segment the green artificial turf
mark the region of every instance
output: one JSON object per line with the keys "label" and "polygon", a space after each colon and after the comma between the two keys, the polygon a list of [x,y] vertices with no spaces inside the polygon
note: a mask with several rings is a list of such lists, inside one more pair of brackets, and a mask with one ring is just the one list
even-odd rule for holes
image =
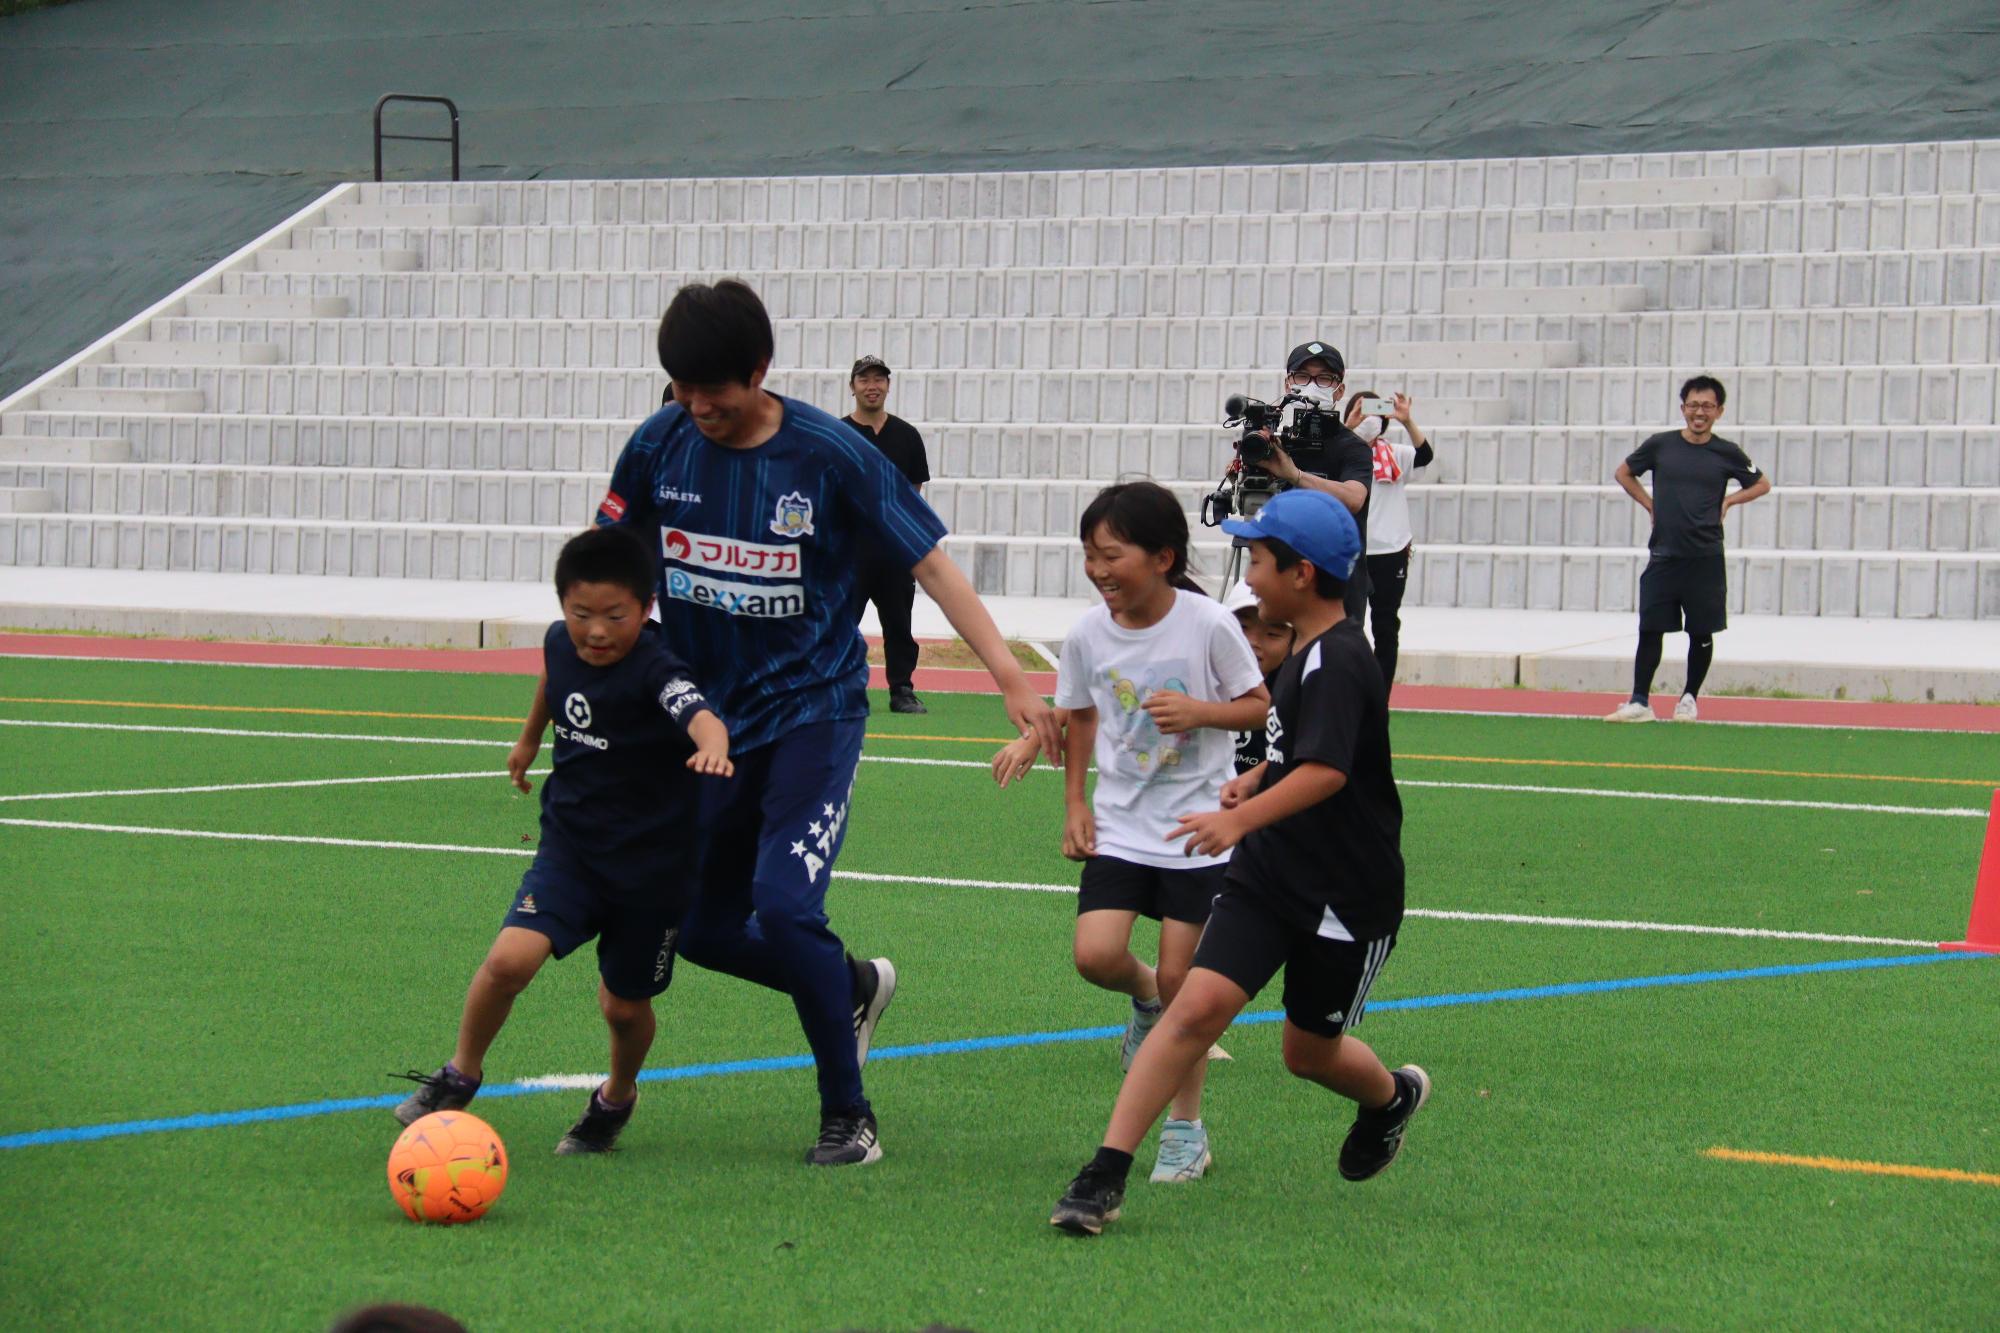
{"label": "green artificial turf", "polygon": [[[1123,1003],[1074,976],[1069,894],[865,880],[867,874],[1068,886],[1076,868],[1058,855],[1061,779],[1043,770],[1001,793],[980,768],[864,762],[830,913],[857,951],[892,955],[904,980],[868,1072],[888,1155],[866,1171],[811,1172],[798,1161],[816,1125],[811,1073],[792,1068],[650,1083],[621,1153],[602,1162],[549,1155],[585,1094],[553,1091],[476,1102],[514,1154],[507,1196],[473,1227],[418,1229],[390,1203],[382,1166],[397,1127],[384,1109],[0,1150],[0,1325],[321,1328],[341,1309],[372,1299],[425,1300],[483,1330],[570,1327],[984,1328],[1101,1327],[1968,1327],[1990,1323],[2000,1188],[1711,1160],[1710,1146],[2000,1172],[2000,1075],[1983,1055],[2000,1023],[1999,962],[1975,960],[1372,1013],[1361,1034],[1392,1062],[1422,1062],[1438,1088],[1393,1171],[1357,1187],[1332,1170],[1346,1107],[1284,1073],[1275,1023],[1238,1026],[1207,1097],[1217,1168],[1191,1187],[1149,1186],[1144,1147],[1125,1219],[1097,1243],[1058,1237],[1046,1211],[1099,1137],[1119,1080],[1115,1039],[896,1058],[906,1044],[1120,1025]],[[0,796],[437,773],[487,774],[453,780],[2,802],[0,818],[434,844],[446,850],[227,841],[0,825],[0,881],[9,887],[0,974],[11,1039],[0,1073],[0,1134],[396,1093],[388,1071],[435,1066],[449,1050],[460,998],[526,863],[534,842],[537,806],[498,776],[527,694],[521,677],[3,660],[0,697],[98,701],[0,704],[0,717],[212,730],[146,732],[0,726]],[[1938,939],[1961,933],[1985,824],[1972,818],[1494,790],[1490,784],[1983,810],[2000,769],[1991,737],[1719,726],[1618,728],[1562,720],[1399,714],[1411,907]],[[1925,952],[1921,948],[1410,918],[1374,995],[1380,1001]],[[666,997],[652,1069],[803,1052],[788,1000],[682,963]],[[549,969],[522,998],[488,1061],[489,1082],[602,1069],[604,1041],[588,951]],[[997,743],[1009,731],[996,698],[933,695],[929,717],[874,716],[869,755],[984,763]],[[380,736],[364,741],[214,734],[214,729]]]}

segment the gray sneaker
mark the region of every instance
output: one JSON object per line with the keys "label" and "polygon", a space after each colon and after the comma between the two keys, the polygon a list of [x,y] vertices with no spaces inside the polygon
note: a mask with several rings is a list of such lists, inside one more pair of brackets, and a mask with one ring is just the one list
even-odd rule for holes
{"label": "gray sneaker", "polygon": [[426,1115],[439,1111],[462,1110],[475,1098],[482,1080],[466,1078],[448,1062],[432,1075],[415,1070],[390,1077],[409,1079],[419,1085],[417,1091],[397,1106],[393,1113],[398,1122],[407,1126]]}
{"label": "gray sneaker", "polygon": [[1164,1009],[1164,1003],[1156,1000],[1150,1010],[1143,1007],[1135,998],[1131,1004],[1131,1012],[1121,1051],[1121,1067],[1129,1072],[1138,1051],[1146,1036],[1154,1027]]}

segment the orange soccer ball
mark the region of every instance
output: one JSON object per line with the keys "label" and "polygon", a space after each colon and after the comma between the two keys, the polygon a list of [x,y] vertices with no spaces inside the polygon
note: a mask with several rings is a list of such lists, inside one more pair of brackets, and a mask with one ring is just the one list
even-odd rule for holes
{"label": "orange soccer ball", "polygon": [[439,1111],[424,1116],[407,1127],[394,1143],[387,1164],[388,1184],[397,1203],[412,1221],[450,1224],[473,1221],[482,1216],[503,1193],[508,1171],[506,1151],[498,1135],[483,1120],[461,1111]]}

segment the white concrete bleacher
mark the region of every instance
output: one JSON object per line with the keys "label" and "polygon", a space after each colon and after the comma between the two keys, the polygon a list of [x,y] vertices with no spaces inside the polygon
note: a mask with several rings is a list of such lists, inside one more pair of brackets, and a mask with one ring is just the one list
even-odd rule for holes
{"label": "white concrete bleacher", "polygon": [[[1632,608],[1645,529],[1609,474],[1640,435],[1674,423],[1673,389],[1686,374],[1710,370],[1730,385],[1727,425],[1777,482],[1773,499],[1730,514],[1732,604],[1739,613],[2000,619],[2000,142],[1578,158],[950,175],[650,181],[413,183],[348,187],[118,337],[0,406],[0,565],[538,582],[567,534],[587,520],[623,438],[660,400],[653,325],[681,281],[740,273],[760,289],[778,325],[777,388],[834,409],[845,406],[845,366],[870,351],[896,366],[894,408],[927,431],[952,553],[987,594],[1081,597],[1073,522],[1095,487],[1131,473],[1158,476],[1193,509],[1228,457],[1219,404],[1233,391],[1269,394],[1284,350],[1315,335],[1344,348],[1353,386],[1412,393],[1440,459],[1412,496],[1419,547],[1411,601],[1429,606],[1623,612]],[[1201,532],[1198,569],[1218,568],[1222,544]]]}

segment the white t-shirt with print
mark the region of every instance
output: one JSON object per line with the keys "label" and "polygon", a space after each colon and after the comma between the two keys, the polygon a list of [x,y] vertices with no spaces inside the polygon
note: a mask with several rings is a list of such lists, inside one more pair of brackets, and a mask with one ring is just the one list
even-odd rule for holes
{"label": "white t-shirt with print", "polygon": [[1093,608],[1067,634],[1060,653],[1055,705],[1066,709],[1095,707],[1098,719],[1094,756],[1098,777],[1093,800],[1098,854],[1162,868],[1190,868],[1224,863],[1228,856],[1187,857],[1181,843],[1164,840],[1182,814],[1217,809],[1221,786],[1233,775],[1234,733],[1204,727],[1176,736],[1164,736],[1141,705],[1155,691],[1176,691],[1202,701],[1232,701],[1263,683],[1263,678],[1236,618],[1213,600],[1181,589],[1170,612],[1147,630],[1119,627],[1103,604]]}
{"label": "white t-shirt with print", "polygon": [[1367,537],[1367,555],[1397,554],[1413,541],[1406,486],[1414,463],[1417,448],[1406,443],[1393,443],[1379,436],[1371,444],[1374,462],[1373,483],[1370,492]]}

